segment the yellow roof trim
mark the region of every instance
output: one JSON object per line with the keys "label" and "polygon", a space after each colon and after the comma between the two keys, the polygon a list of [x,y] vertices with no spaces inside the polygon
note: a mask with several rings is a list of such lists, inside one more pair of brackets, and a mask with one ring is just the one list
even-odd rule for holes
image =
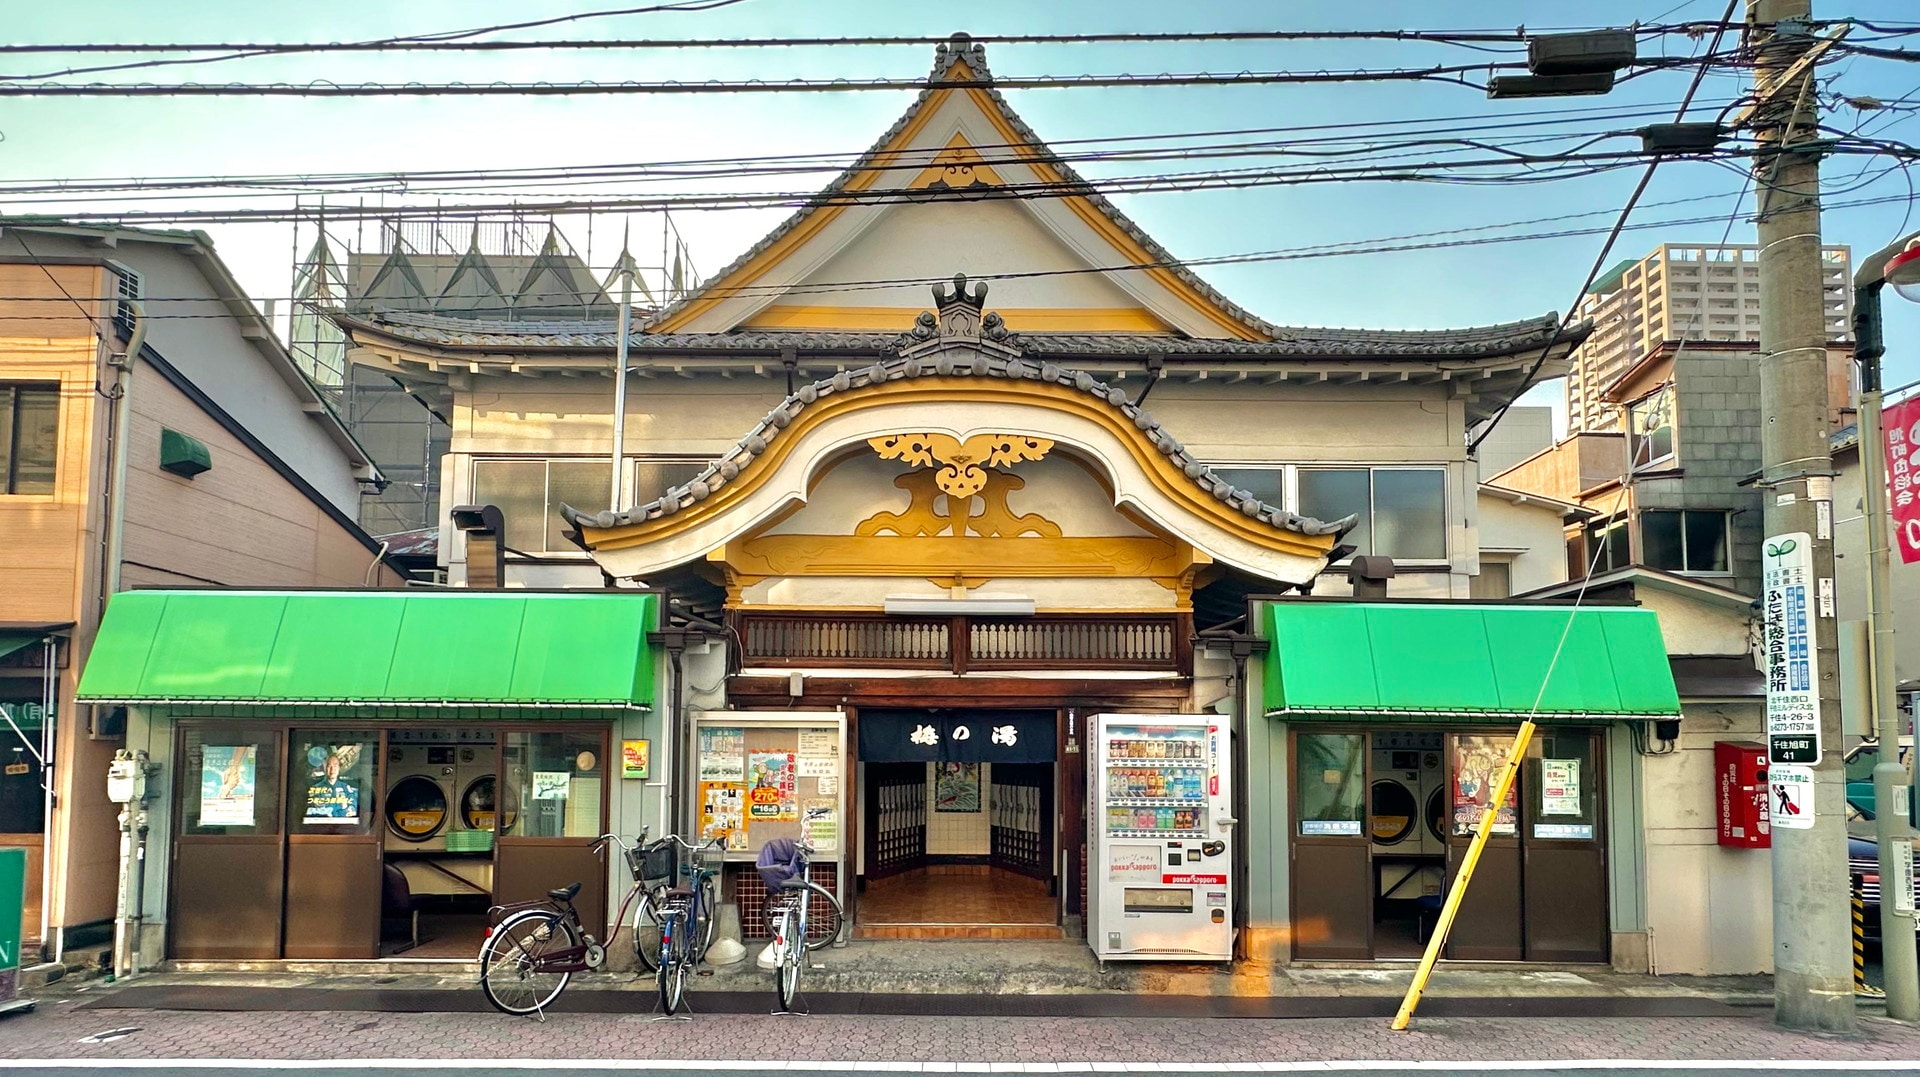
{"label": "yellow roof trim", "polygon": [[[827,306],[774,304],[741,324],[744,328],[908,332],[923,307]],[[1018,332],[1071,333],[1160,334],[1172,331],[1170,326],[1149,311],[1137,308],[995,308],[1008,327]]]}
{"label": "yellow roof trim", "polygon": [[[849,206],[839,204],[813,208],[792,231],[724,278],[707,283],[699,296],[673,315],[644,331],[651,333],[677,333],[718,304],[768,274],[840,216]],[[1140,270],[1215,325],[1229,338],[1253,341],[1270,339],[1217,305],[1165,267]],[[1065,182],[1059,171],[1045,162],[1043,151],[1025,142],[991,94],[982,88],[963,89],[1002,137],[1008,153],[1019,156],[1048,184]],[[1079,219],[1119,251],[1132,264],[1147,264],[1157,261],[1106,213],[1081,194],[1060,199]],[[935,85],[897,135],[869,155],[882,158],[899,152],[923,130],[951,90]],[[867,166],[849,177],[840,189],[856,193],[873,187],[884,170]],[[949,79],[978,79],[964,62],[956,59],[945,75]],[[929,168],[916,177],[915,186],[930,173],[942,168]],[[1004,184],[995,173],[991,182]],[[943,153],[956,148],[952,141]]]}

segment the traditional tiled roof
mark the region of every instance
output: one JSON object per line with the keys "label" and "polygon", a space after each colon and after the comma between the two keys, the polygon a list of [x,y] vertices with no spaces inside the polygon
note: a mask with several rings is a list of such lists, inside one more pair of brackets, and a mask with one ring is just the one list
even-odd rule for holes
{"label": "traditional tiled roof", "polygon": [[1301,516],[1269,504],[1217,477],[1146,412],[1129,401],[1127,394],[1085,373],[1047,362],[977,353],[959,356],[899,357],[848,370],[798,389],[764,417],[754,429],[689,482],[669,489],[659,498],[628,510],[585,513],[563,504],[562,513],[572,525],[605,528],[634,524],[671,515],[709,498],[751,467],[806,408],[829,396],[896,381],[919,378],[974,380],[981,377],[1032,381],[1069,387],[1094,397],[1121,414],[1202,491],[1247,516],[1277,530],[1312,536],[1343,535],[1357,524],[1356,515],[1329,522]]}
{"label": "traditional tiled roof", "polygon": [[[956,64],[963,63],[981,83],[992,81],[983,46],[963,33],[955,33],[948,43],[939,45],[928,82],[911,107],[851,165],[809,202],[737,259],[708,280],[722,282],[788,235],[822,205],[838,196],[852,179],[873,167],[884,149],[907,128],[938,91],[950,90],[951,73]],[[1036,159],[1056,170],[1064,181],[1143,248],[1154,264],[1161,266],[1243,325],[1262,335],[1276,336],[1286,332],[1238,306],[1173,256],[1067,164],[1060,160],[1034,130],[1021,119],[998,89],[985,89],[1021,141],[1036,152]],[[654,324],[668,319],[706,294],[700,289],[661,309],[648,323]]]}
{"label": "traditional tiled roof", "polygon": [[[1467,359],[1501,357],[1543,348],[1554,339],[1559,316],[1551,315],[1488,326],[1440,330],[1376,330],[1302,327],[1278,329],[1274,340],[1197,339],[1171,334],[1056,334],[1021,332],[1018,339],[1028,357],[1120,357],[1158,355],[1168,358],[1259,359]],[[610,351],[617,345],[617,323],[482,320],[399,312],[340,317],[343,322],[434,347],[518,351]],[[630,353],[699,353],[820,354],[880,356],[894,354],[902,332],[859,332],[744,329],[719,333],[631,334]],[[1557,343],[1569,349],[1587,337],[1591,326],[1581,321],[1561,331]],[[903,308],[902,331],[911,324]]]}

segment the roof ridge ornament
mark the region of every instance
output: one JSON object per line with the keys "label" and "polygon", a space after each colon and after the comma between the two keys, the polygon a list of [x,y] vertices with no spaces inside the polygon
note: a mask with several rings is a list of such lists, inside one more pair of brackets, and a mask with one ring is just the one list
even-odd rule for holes
{"label": "roof ridge ornament", "polygon": [[[954,32],[948,42],[937,45],[934,64],[928,79],[929,86],[942,82],[969,81],[992,82],[992,75],[987,63],[984,45],[973,41],[966,32]],[[964,76],[953,73],[956,65],[963,65],[968,74]]]}
{"label": "roof ridge ornament", "polygon": [[1019,335],[1009,330],[998,313],[984,310],[989,287],[986,282],[975,282],[970,291],[967,275],[956,272],[952,285],[934,284],[931,289],[937,311],[923,311],[917,316],[914,326],[895,343],[899,353],[909,357],[954,346],[974,348],[1006,358],[1018,357],[1023,350]]}

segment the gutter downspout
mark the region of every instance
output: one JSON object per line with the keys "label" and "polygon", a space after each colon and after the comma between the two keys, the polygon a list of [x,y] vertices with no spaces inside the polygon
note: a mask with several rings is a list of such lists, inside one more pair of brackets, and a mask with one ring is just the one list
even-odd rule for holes
{"label": "gutter downspout", "polygon": [[667,627],[648,634],[648,641],[667,650],[671,687],[667,712],[663,725],[663,733],[669,735],[675,749],[674,772],[668,784],[665,817],[670,833],[689,834],[694,832],[692,823],[681,819],[682,804],[691,804],[691,796],[682,796],[695,771],[691,733],[684,720],[684,675],[683,656],[691,630],[684,627]]}
{"label": "gutter downspout", "polygon": [[[43,642],[43,686],[41,744],[41,774],[43,789],[43,841],[46,840],[46,821],[54,820],[56,802],[54,765],[58,743],[57,729],[59,717],[55,709],[59,673],[57,665],[57,641],[50,634]],[[51,944],[54,948],[53,960],[58,960],[59,942],[51,939],[51,914],[54,877],[54,858],[42,851],[42,881],[40,893],[40,937],[43,956]]]}
{"label": "gutter downspout", "polygon": [[1251,845],[1248,823],[1250,807],[1248,784],[1250,761],[1247,671],[1250,657],[1267,653],[1271,642],[1252,633],[1238,632],[1198,633],[1200,642],[1229,644],[1234,665],[1231,710],[1229,717],[1231,756],[1230,764],[1233,870],[1232,875],[1234,947],[1236,959],[1248,959],[1246,930],[1250,921],[1250,867]]}

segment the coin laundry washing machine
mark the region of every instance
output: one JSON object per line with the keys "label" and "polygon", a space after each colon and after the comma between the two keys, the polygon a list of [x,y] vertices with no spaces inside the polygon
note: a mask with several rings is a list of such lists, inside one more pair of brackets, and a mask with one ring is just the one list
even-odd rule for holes
{"label": "coin laundry washing machine", "polygon": [[434,851],[446,849],[446,835],[452,824],[457,793],[455,760],[457,749],[454,745],[396,744],[389,745],[387,764],[388,785],[384,805],[386,827],[385,846],[389,851]]}
{"label": "coin laundry washing machine", "polygon": [[1379,898],[1394,900],[1416,900],[1440,895],[1444,881],[1445,859],[1446,791],[1443,734],[1438,732],[1389,730],[1372,733],[1372,745],[1369,829],[1377,872]]}

